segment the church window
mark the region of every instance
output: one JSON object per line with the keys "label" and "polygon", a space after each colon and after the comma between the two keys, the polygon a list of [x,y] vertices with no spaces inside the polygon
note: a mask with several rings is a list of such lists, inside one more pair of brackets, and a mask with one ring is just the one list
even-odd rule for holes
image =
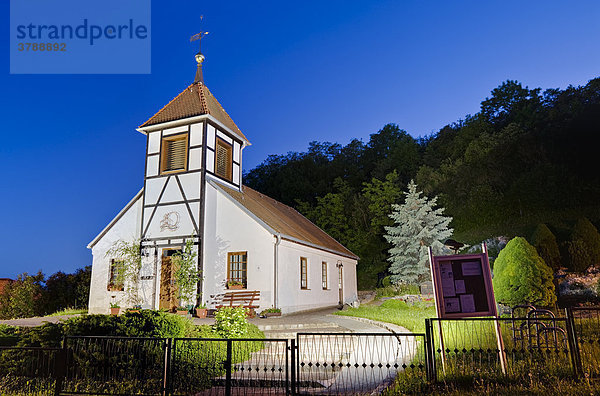
{"label": "church window", "polygon": [[231,181],[232,177],[232,146],[223,140],[219,138],[216,139],[215,162],[215,174],[227,180]]}
{"label": "church window", "polygon": [[107,290],[110,291],[123,291],[124,287],[123,280],[121,275],[123,271],[124,267],[124,261],[120,260],[112,259],[110,265],[109,280]]}
{"label": "church window", "polygon": [[228,255],[228,282],[234,282],[238,284],[242,284],[245,289],[247,286],[247,252],[229,252]]}
{"label": "church window", "polygon": [[307,263],[307,258],[301,256],[300,261],[300,281],[301,289],[308,289],[308,284]]}
{"label": "church window", "polygon": [[322,288],[323,290],[327,290],[328,286],[327,271],[327,262],[322,262]]}
{"label": "church window", "polygon": [[162,139],[161,162],[161,173],[168,173],[185,171],[187,167],[187,157],[188,135],[184,133],[183,135],[167,136]]}

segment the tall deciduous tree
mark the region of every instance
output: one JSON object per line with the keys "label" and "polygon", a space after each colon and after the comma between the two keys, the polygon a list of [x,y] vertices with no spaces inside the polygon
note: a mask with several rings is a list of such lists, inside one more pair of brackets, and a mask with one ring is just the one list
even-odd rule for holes
{"label": "tall deciduous tree", "polygon": [[416,283],[428,278],[429,274],[428,257],[428,247],[432,248],[434,254],[440,254],[445,250],[442,241],[452,236],[453,230],[447,227],[453,218],[442,215],[444,208],[436,208],[437,197],[430,200],[419,191],[417,191],[417,186],[412,180],[408,186],[404,204],[400,205],[396,204],[392,205],[393,211],[390,217],[396,225],[385,227],[387,233],[385,237],[392,247],[389,251],[390,255],[389,260],[390,264],[391,280],[395,283]]}

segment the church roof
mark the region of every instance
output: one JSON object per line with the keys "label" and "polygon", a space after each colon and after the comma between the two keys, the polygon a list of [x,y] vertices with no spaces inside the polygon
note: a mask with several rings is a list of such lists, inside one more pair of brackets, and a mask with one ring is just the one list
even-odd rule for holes
{"label": "church roof", "polygon": [[309,220],[296,210],[246,186],[242,186],[242,193],[238,190],[229,188],[221,184],[211,183],[216,187],[224,192],[250,212],[274,231],[281,234],[283,239],[288,239],[295,242],[302,243],[336,253],[354,259],[360,258]]}
{"label": "church roof", "polygon": [[166,105],[144,123],[140,127],[140,128],[171,121],[202,115],[209,114],[215,118],[225,126],[247,141],[248,140],[207,87],[201,82],[193,83],[186,88]]}

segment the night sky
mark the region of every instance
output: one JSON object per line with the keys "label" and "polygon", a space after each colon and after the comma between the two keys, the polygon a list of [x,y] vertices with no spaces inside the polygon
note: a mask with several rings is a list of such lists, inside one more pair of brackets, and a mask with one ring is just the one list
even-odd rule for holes
{"label": "night sky", "polygon": [[[248,171],[270,155],[305,150],[311,140],[345,143],[356,137],[365,141],[387,123],[395,123],[415,137],[426,135],[479,110],[479,104],[499,83],[512,78],[530,87],[557,88],[583,84],[599,75],[600,1],[332,1],[291,1],[152,1],[152,73],[145,75],[9,75],[8,27],[1,42],[4,59],[0,82],[2,88],[0,161],[2,171],[0,238],[3,254],[0,263],[0,277],[15,277],[18,273],[42,271],[48,275],[59,270],[71,272],[92,262],[91,252],[85,247],[135,194],[143,184],[145,137],[134,130],[194,80],[196,47],[188,38],[201,29],[211,32],[203,41],[205,82],[253,145],[244,150],[243,167]],[[1,8],[8,23],[8,1]]]}

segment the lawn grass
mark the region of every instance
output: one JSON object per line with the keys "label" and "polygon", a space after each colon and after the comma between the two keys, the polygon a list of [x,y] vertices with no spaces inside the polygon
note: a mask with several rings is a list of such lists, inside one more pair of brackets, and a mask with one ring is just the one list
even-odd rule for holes
{"label": "lawn grass", "polygon": [[600,382],[583,379],[581,380],[550,377],[539,378],[532,376],[523,381],[485,381],[480,379],[461,382],[446,382],[430,383],[418,378],[408,378],[402,375],[397,378],[396,382],[383,393],[384,396],[401,395],[422,395],[426,394],[430,396],[495,396],[538,395],[542,396],[555,395],[567,395],[571,396],[596,395],[600,394]]}
{"label": "lawn grass", "polygon": [[412,332],[422,333],[425,332],[425,319],[428,318],[436,317],[435,307],[430,303],[420,302],[412,304],[407,304],[403,300],[385,300],[381,305],[371,304],[364,304],[357,308],[350,308],[346,310],[337,312],[336,315],[359,317],[395,324],[403,327]]}
{"label": "lawn grass", "polygon": [[88,313],[87,309],[66,308],[65,309],[49,314],[43,317],[50,317],[68,315],[84,315]]}

